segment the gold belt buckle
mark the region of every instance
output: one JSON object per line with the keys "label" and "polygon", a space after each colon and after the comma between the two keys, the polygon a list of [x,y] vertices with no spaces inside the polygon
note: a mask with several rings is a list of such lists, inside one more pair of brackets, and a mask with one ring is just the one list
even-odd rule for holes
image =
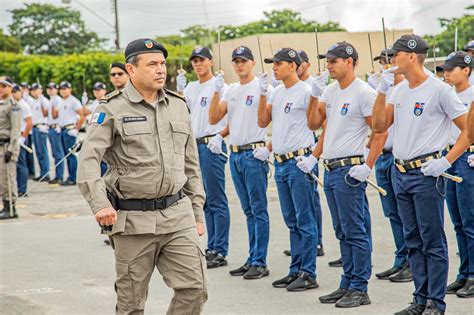
{"label": "gold belt buckle", "polygon": [[280,163],[282,163],[282,157],[281,159],[280,155],[275,154],[274,156],[276,161]]}
{"label": "gold belt buckle", "polygon": [[406,173],[406,170],[403,165],[399,164],[395,164],[398,170],[402,173]]}

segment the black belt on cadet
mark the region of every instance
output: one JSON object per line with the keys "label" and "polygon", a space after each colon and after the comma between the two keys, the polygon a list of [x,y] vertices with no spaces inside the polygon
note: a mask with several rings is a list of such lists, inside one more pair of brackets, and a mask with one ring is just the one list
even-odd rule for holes
{"label": "black belt on cadet", "polygon": [[398,170],[402,173],[406,173],[406,171],[414,169],[421,168],[422,163],[424,163],[430,160],[440,158],[441,154],[438,152],[432,152],[434,153],[430,153],[419,156],[412,159],[408,160],[395,159],[395,164]]}
{"label": "black belt on cadet", "polygon": [[381,155],[390,154],[392,153],[392,150],[390,149],[383,149],[381,153]]}
{"label": "black belt on cadet", "polygon": [[304,155],[311,152],[311,148],[309,147],[306,148],[284,154],[274,154],[274,157],[277,162],[282,163],[291,159],[295,158],[295,157]]}
{"label": "black belt on cadet", "polygon": [[265,142],[263,141],[258,141],[260,142],[255,142],[243,145],[230,145],[230,149],[232,153],[236,153],[244,151],[253,150],[259,147],[263,147],[266,146]]}
{"label": "black belt on cadet", "polygon": [[324,159],[323,164],[326,170],[329,171],[333,170],[340,167],[354,165],[360,165],[364,163],[365,161],[363,156],[351,156],[347,157],[330,159]]}
{"label": "black belt on cadet", "polygon": [[40,126],[49,126],[47,124],[41,123],[42,124],[37,124],[33,125],[33,128],[38,128]]}
{"label": "black belt on cadet", "polygon": [[64,126],[63,125],[62,129],[69,130],[74,129],[76,128],[75,124],[69,124]]}
{"label": "black belt on cadet", "polygon": [[4,139],[0,139],[0,145],[5,145],[10,143],[10,139],[8,138]]}
{"label": "black belt on cadet", "polygon": [[60,127],[60,125],[58,124],[50,124],[49,127],[53,129],[58,128],[56,127]]}
{"label": "black belt on cadet", "polygon": [[173,195],[160,198],[156,199],[128,199],[124,200],[116,199],[117,205],[116,203],[118,209],[126,211],[150,211],[161,210],[165,209],[185,196],[184,192],[181,189],[179,192]]}
{"label": "black belt on cadet", "polygon": [[199,138],[196,139],[197,144],[208,144],[211,138],[215,136],[216,135],[208,135],[210,136],[206,136]]}
{"label": "black belt on cadet", "polygon": [[[467,148],[465,152],[472,153],[474,153],[474,144],[471,144],[469,148]],[[446,151],[448,152],[455,146],[453,145],[449,145],[449,143],[446,147]]]}

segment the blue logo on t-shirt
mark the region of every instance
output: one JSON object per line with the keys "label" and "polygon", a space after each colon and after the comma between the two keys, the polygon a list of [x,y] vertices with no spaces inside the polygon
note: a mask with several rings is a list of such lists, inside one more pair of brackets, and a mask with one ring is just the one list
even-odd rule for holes
{"label": "blue logo on t-shirt", "polygon": [[246,98],[246,104],[247,106],[251,106],[253,102],[253,97],[252,95],[248,95]]}
{"label": "blue logo on t-shirt", "polygon": [[201,100],[200,104],[203,108],[204,107],[207,105],[207,97],[202,97]]}
{"label": "blue logo on t-shirt", "polygon": [[287,103],[286,104],[284,110],[285,113],[289,113],[291,109],[291,106],[294,104],[289,102]]}
{"label": "blue logo on t-shirt", "polygon": [[350,103],[344,103],[342,106],[341,111],[341,115],[345,115],[347,114]]}
{"label": "blue logo on t-shirt", "polygon": [[422,114],[424,109],[425,103],[417,102],[416,101],[414,108],[414,113],[416,116],[420,116]]}

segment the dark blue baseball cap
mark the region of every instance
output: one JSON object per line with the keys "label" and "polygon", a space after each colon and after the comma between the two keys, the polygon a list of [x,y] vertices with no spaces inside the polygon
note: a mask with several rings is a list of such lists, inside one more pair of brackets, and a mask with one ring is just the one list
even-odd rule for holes
{"label": "dark blue baseball cap", "polygon": [[420,54],[426,54],[430,47],[426,41],[420,36],[413,34],[405,34],[395,41],[392,48],[395,53],[402,51],[404,52]]}
{"label": "dark blue baseball cap", "polygon": [[254,57],[252,52],[248,47],[244,46],[238,46],[232,53],[232,61],[233,61],[238,58],[240,58],[246,60],[254,60]]}
{"label": "dark blue baseball cap", "polygon": [[296,50],[292,48],[282,48],[276,52],[273,58],[266,58],[265,57],[264,62],[268,64],[270,63],[282,61],[290,62],[295,62],[298,66],[301,65],[302,60],[300,56]]}
{"label": "dark blue baseball cap", "polygon": [[199,47],[194,48],[192,52],[191,56],[189,59],[190,61],[197,57],[211,59],[213,58],[213,55],[210,49],[206,47],[202,47],[198,46]]}
{"label": "dark blue baseball cap", "polygon": [[437,72],[438,71],[451,70],[458,66],[462,68],[468,67],[473,68],[474,66],[473,57],[467,53],[463,51],[459,51],[457,52],[453,52],[447,56],[447,57],[444,64],[436,67]]}

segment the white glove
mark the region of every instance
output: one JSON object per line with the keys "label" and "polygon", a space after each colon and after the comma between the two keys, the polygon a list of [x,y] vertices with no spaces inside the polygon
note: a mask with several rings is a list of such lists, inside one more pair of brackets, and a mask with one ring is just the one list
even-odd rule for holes
{"label": "white glove", "polygon": [[388,91],[394,84],[395,74],[392,72],[399,68],[397,67],[393,67],[391,68],[386,70],[382,72],[380,82],[378,89],[378,93],[386,94]]}
{"label": "white glove", "polygon": [[257,147],[259,148],[255,148],[252,153],[255,159],[257,159],[264,162],[268,160],[270,156],[270,152],[268,148],[266,147]]}
{"label": "white glove", "polygon": [[267,73],[262,73],[258,75],[258,80],[260,92],[261,95],[267,95],[269,83],[268,82],[268,77]]}
{"label": "white glove", "polygon": [[215,92],[219,93],[220,94],[225,85],[224,74],[221,70],[215,77]]}
{"label": "white glove", "polygon": [[26,138],[22,136],[20,136],[18,142],[21,147],[22,144],[23,146],[26,140]]}
{"label": "white glove", "polygon": [[300,156],[296,157],[297,165],[297,166],[302,172],[306,173],[310,173],[318,162],[318,159],[311,154],[312,155],[306,156]]}
{"label": "white glove", "polygon": [[315,77],[311,84],[312,91],[311,94],[314,98],[319,98],[322,93],[324,90],[325,89],[328,76],[328,72],[326,71],[325,71],[319,76]]}
{"label": "white glove", "polygon": [[186,86],[187,82],[187,80],[185,74],[187,72],[183,71],[178,71],[178,76],[176,77],[177,87],[177,92],[183,92]]}
{"label": "white glove", "polygon": [[75,129],[71,129],[67,131],[67,134],[72,137],[77,137],[77,136],[79,132],[78,130],[74,128]]}
{"label": "white glove", "polygon": [[222,145],[223,137],[219,134],[218,134],[211,138],[211,139],[207,146],[212,153],[217,154],[221,154],[222,152]]}
{"label": "white glove", "polygon": [[351,167],[349,171],[349,176],[359,181],[360,182],[365,182],[365,180],[369,177],[371,170],[367,165],[365,163],[361,165],[356,165]]}
{"label": "white glove", "polygon": [[451,165],[448,160],[444,157],[442,157],[442,158],[430,160],[422,164],[421,171],[425,176],[429,176],[438,177],[443,173],[449,168],[451,167]]}
{"label": "white glove", "polygon": [[46,125],[42,125],[38,126],[38,128],[39,132],[44,133],[48,133],[48,131],[49,127]]}
{"label": "white glove", "polygon": [[469,155],[467,161],[470,167],[474,167],[474,154],[470,154],[472,155]]}
{"label": "white glove", "polygon": [[364,154],[363,152],[364,161],[367,161],[368,155],[369,157],[370,149],[366,147],[364,147],[364,148]]}
{"label": "white glove", "polygon": [[62,133],[61,132],[61,127],[57,126],[55,129],[55,132],[58,134]]}
{"label": "white glove", "polygon": [[273,88],[277,87],[280,83],[280,81],[278,80],[276,80],[273,70],[271,72],[271,84]]}
{"label": "white glove", "polygon": [[381,81],[381,74],[379,73],[372,73],[368,78],[367,82],[369,86],[375,90],[377,90],[379,85]]}

